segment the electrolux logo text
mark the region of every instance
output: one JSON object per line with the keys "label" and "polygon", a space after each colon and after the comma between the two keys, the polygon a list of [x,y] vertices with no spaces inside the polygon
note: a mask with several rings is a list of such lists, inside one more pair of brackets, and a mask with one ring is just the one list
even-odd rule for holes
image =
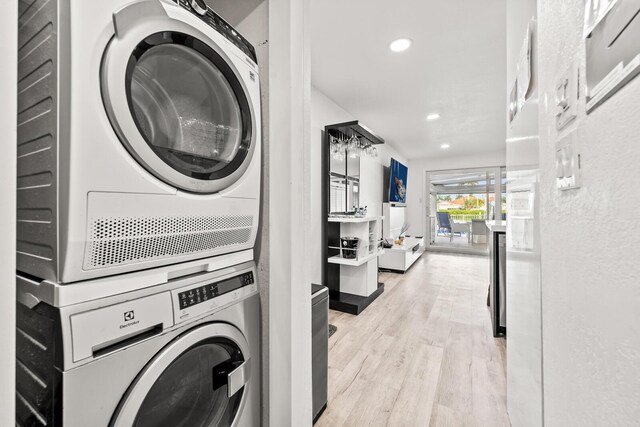
{"label": "electrolux logo text", "polygon": [[140,322],[136,320],[134,320],[135,318],[135,313],[132,309],[131,311],[124,312],[124,318],[125,324],[120,325],[120,329],[122,329],[139,324]]}

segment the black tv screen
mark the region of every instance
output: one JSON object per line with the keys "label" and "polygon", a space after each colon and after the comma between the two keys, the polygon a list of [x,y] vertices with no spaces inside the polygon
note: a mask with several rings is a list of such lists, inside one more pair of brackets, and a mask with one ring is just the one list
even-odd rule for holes
{"label": "black tv screen", "polygon": [[406,203],[408,168],[403,164],[392,158],[391,160],[389,178],[389,203],[395,203],[404,204]]}

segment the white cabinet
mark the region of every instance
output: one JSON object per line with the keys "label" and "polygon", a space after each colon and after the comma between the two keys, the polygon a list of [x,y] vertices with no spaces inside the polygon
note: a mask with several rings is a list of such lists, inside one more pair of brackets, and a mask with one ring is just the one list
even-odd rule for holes
{"label": "white cabinet", "polygon": [[403,272],[406,272],[420,257],[424,252],[424,238],[405,237],[403,245],[395,245],[391,248],[387,248],[381,256],[379,260],[379,267],[385,269]]}
{"label": "white cabinet", "polygon": [[338,245],[329,247],[336,254],[328,258],[328,262],[334,264],[340,264],[340,292],[367,297],[377,290],[378,286],[377,274],[378,264],[378,257],[385,252],[379,250],[380,232],[380,223],[381,217],[353,218],[336,218],[332,217],[327,220],[339,226],[339,237],[354,237],[359,239],[359,244],[354,258],[344,256],[349,253]]}

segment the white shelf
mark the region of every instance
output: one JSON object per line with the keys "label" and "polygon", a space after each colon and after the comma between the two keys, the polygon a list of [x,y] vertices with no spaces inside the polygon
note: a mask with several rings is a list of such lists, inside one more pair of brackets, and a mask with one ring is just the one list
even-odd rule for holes
{"label": "white shelf", "polygon": [[382,218],[381,216],[376,216],[378,217],[365,217],[361,218],[351,217],[353,218],[347,217],[330,217],[328,218],[328,222],[340,223],[363,223],[367,222],[376,221]]}
{"label": "white shelf", "polygon": [[365,256],[358,259],[352,259],[342,258],[339,254],[328,258],[328,262],[330,263],[351,266],[360,266],[375,258],[384,254],[383,250]]}

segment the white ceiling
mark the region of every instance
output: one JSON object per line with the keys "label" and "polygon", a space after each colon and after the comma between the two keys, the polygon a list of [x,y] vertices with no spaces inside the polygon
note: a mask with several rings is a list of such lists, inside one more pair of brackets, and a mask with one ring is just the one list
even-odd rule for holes
{"label": "white ceiling", "polygon": [[[380,0],[312,0],[311,31],[312,84],[376,132],[409,159],[448,155],[464,155],[505,149],[506,37],[506,0],[397,0],[392,2]],[[401,53],[390,52],[389,42],[399,38],[413,39],[411,49]],[[439,120],[427,122],[425,116],[436,111],[442,116]],[[439,146],[446,143],[452,147],[445,152]]]}
{"label": "white ceiling", "polygon": [[483,173],[479,172],[461,172],[459,173],[450,173],[430,174],[430,180],[431,184],[438,185],[447,185],[471,182],[475,182],[486,181],[486,172]]}

